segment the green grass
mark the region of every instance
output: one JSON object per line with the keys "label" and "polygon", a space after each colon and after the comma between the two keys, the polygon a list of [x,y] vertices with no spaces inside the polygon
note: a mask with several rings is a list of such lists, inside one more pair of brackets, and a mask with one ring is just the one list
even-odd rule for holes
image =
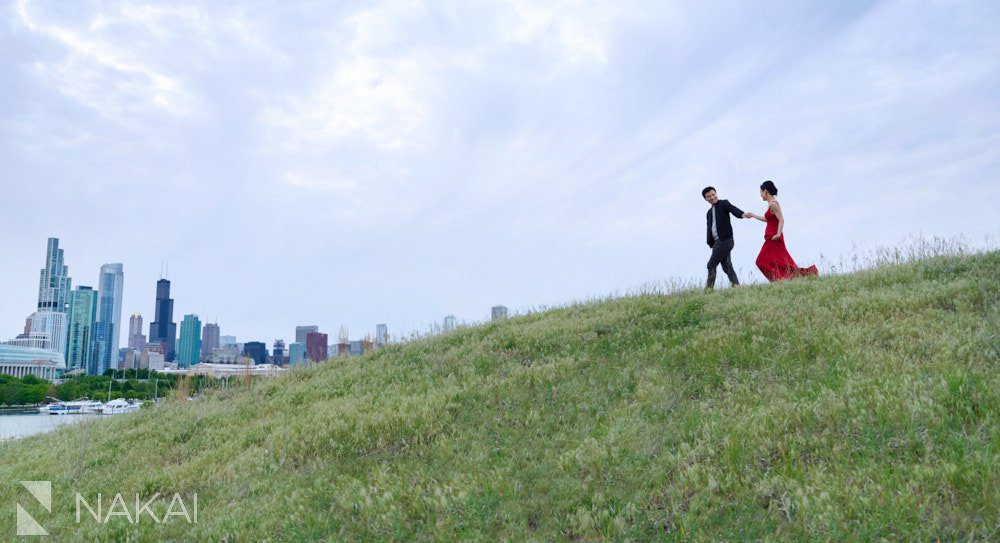
{"label": "green grass", "polygon": [[[1000,251],[983,254],[933,258],[846,275],[718,291],[635,296],[565,307],[389,347],[373,355],[316,366],[246,388],[211,391],[192,403],[175,402],[131,414],[0,445],[0,539],[14,538],[14,503],[32,504],[18,480],[53,480],[54,512],[28,508],[58,541],[313,541],[361,541],[982,540],[1000,540]],[[110,521],[74,521],[73,494],[198,493],[199,524]]]}

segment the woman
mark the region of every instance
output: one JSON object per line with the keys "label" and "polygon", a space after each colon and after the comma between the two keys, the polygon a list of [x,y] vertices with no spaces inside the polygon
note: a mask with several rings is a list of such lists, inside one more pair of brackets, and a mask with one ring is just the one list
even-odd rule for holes
{"label": "woman", "polygon": [[799,268],[787,251],[783,234],[784,219],[780,206],[776,198],[778,191],[774,183],[769,180],[763,183],[760,188],[760,195],[763,200],[768,203],[768,208],[763,217],[752,213],[748,215],[766,223],[764,243],[755,263],[769,282],[802,276],[815,276],[819,274],[815,265],[805,268]]}

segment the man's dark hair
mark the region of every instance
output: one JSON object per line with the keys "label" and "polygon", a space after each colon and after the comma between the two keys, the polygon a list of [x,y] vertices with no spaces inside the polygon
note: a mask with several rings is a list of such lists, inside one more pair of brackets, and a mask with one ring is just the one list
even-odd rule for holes
{"label": "man's dark hair", "polygon": [[710,186],[708,186],[702,190],[702,193],[703,199],[707,193],[707,192],[716,190],[714,187]]}

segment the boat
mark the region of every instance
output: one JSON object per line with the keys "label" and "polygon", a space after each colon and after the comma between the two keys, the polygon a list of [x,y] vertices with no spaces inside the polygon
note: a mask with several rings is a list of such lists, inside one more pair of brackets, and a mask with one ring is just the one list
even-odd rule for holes
{"label": "boat", "polygon": [[40,408],[38,412],[54,415],[87,414],[98,414],[103,406],[102,402],[84,398],[82,399],[67,402],[59,401],[54,402]]}
{"label": "boat", "polygon": [[126,413],[138,410],[141,406],[141,403],[137,402],[131,402],[122,398],[118,398],[110,401],[104,404],[101,413],[106,415]]}

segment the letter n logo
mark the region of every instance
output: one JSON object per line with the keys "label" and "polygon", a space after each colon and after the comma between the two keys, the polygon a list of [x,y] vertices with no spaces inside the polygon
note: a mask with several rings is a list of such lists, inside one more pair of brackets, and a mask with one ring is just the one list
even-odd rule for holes
{"label": "letter n logo", "polygon": [[[47,531],[18,503],[16,506],[17,536],[28,536],[49,535]],[[51,481],[20,481],[20,484],[26,488],[31,494],[47,511],[51,512]]]}

